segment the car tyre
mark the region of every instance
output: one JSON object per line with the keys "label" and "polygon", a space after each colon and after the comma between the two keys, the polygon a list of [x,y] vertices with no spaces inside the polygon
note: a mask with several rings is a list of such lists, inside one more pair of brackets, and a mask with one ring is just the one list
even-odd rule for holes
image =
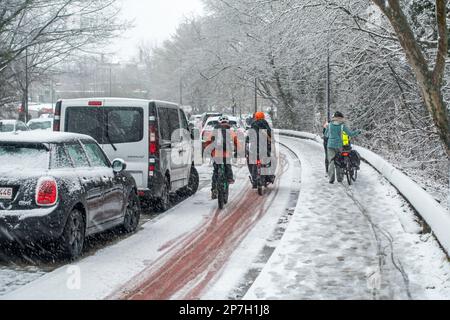
{"label": "car tyre", "polygon": [[65,226],[59,243],[64,257],[73,260],[79,258],[82,254],[84,248],[85,238],[86,229],[84,216],[80,210],[74,209],[70,213]]}
{"label": "car tyre", "polygon": [[163,186],[162,185],[161,197],[157,202],[156,206],[156,210],[160,212],[164,212],[168,210],[170,207],[170,183],[168,178],[166,176]]}
{"label": "car tyre", "polygon": [[139,200],[139,198],[135,191],[132,191],[129,195],[125,212],[123,227],[123,231],[126,233],[130,233],[135,232],[139,225],[140,218],[141,212]]}
{"label": "car tyre", "polygon": [[185,195],[189,197],[192,196],[197,193],[199,186],[199,174],[195,166],[192,166],[189,178],[188,186],[183,189],[181,193],[181,194]]}

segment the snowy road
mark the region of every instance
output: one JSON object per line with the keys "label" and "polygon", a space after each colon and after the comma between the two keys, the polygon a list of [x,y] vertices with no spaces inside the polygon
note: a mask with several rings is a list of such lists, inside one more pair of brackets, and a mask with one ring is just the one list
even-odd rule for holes
{"label": "snowy road", "polygon": [[[3,296],[7,299],[104,299],[118,298],[138,299],[199,298],[206,289],[219,278],[224,264],[230,262],[230,256],[247,238],[259,239],[246,258],[250,261],[264,251],[267,243],[274,243],[280,239],[290,214],[297,203],[299,186],[299,160],[290,152],[286,150],[280,157],[279,173],[281,177],[276,187],[270,188],[264,198],[260,198],[249,186],[247,166],[236,168],[237,183],[232,187],[229,205],[222,211],[217,211],[217,201],[210,201],[209,181],[212,169],[207,166],[200,167],[201,185],[205,187],[193,197],[186,200],[165,213],[144,224],[137,234],[102,248],[83,259],[73,266],[62,266]],[[75,290],[68,285],[73,270],[78,270],[81,278],[81,286]],[[239,281],[246,277],[247,267],[242,265],[235,275],[236,284],[232,288],[240,286]],[[266,262],[270,255],[266,254]]]}
{"label": "snowy road", "polygon": [[[194,197],[187,199],[162,215],[148,217],[137,234],[126,238],[106,237],[105,241],[95,241],[87,255],[73,266],[31,267],[25,264],[0,266],[0,295],[7,299],[340,299],[450,299],[450,269],[448,259],[431,236],[420,234],[421,229],[409,207],[394,189],[375,171],[367,165],[363,165],[361,175],[353,188],[342,185],[329,185],[324,173],[322,147],[313,141],[281,137],[282,144],[277,182],[262,199],[250,187],[246,165],[234,170],[238,181],[232,186],[230,202],[224,211],[217,211],[217,202],[209,200],[210,166],[200,167],[201,184],[202,188]],[[75,269],[80,276],[80,286],[75,288],[68,285]]]}

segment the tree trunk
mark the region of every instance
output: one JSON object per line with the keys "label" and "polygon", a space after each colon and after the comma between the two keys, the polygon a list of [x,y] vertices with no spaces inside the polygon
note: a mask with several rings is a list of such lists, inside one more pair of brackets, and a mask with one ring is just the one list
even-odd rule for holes
{"label": "tree trunk", "polygon": [[385,0],[372,0],[382,11],[388,18],[398,37],[400,43],[405,53],[415,75],[425,104],[438,130],[440,138],[446,150],[448,158],[450,155],[449,120],[448,110],[443,98],[442,89],[442,83],[443,73],[445,69],[445,58],[447,57],[448,43],[446,17],[445,13],[447,0],[436,0],[439,35],[440,36],[436,62],[435,70],[431,71],[429,65],[421,48],[418,43],[398,0],[389,0],[389,6],[386,6]]}

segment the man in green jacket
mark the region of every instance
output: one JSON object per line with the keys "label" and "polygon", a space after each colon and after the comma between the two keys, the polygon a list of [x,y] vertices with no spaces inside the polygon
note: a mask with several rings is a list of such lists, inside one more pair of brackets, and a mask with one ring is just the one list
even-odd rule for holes
{"label": "man in green jacket", "polygon": [[334,184],[336,177],[336,172],[338,182],[343,182],[343,175],[340,168],[336,167],[334,159],[342,151],[343,147],[343,133],[347,134],[350,137],[355,137],[361,134],[360,130],[355,131],[351,131],[345,124],[345,119],[344,115],[340,112],[336,112],[333,117],[331,122],[327,128],[325,132],[325,136],[328,140],[327,147],[328,158],[330,162],[329,165],[328,176],[329,174],[329,183]]}

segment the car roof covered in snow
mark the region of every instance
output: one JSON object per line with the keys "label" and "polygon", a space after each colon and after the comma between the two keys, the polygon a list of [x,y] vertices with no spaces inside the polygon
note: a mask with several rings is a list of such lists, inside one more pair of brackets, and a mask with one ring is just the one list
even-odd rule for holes
{"label": "car roof covered in snow", "polygon": [[162,104],[169,105],[175,107],[179,107],[179,105],[173,102],[166,101],[160,100],[145,99],[127,98],[105,97],[97,97],[93,98],[87,98],[67,99],[63,99],[59,100],[65,105],[68,104],[72,105],[76,104],[80,104],[80,107],[84,105],[86,102],[93,101],[102,101],[107,108],[108,104],[115,103],[134,103],[147,105],[148,103],[153,102],[158,104]]}
{"label": "car roof covered in snow", "polygon": [[28,124],[35,123],[49,122],[53,122],[55,120],[52,118],[36,118],[38,119],[33,119],[28,122]]}
{"label": "car roof covered in snow", "polygon": [[29,132],[7,133],[0,133],[0,143],[5,142],[31,143],[55,143],[68,142],[78,140],[88,140],[95,141],[92,137],[85,135],[70,133],[55,132],[43,131],[27,131]]}
{"label": "car roof covered in snow", "polygon": [[9,120],[0,120],[0,123],[7,124],[14,124],[19,121],[17,120],[11,120],[7,119]]}
{"label": "car roof covered in snow", "polygon": [[[240,121],[238,117],[232,116],[227,116],[230,122],[231,121],[236,122],[236,123],[240,123]],[[211,123],[209,122],[219,121],[221,117],[211,117],[207,120],[206,124]]]}

